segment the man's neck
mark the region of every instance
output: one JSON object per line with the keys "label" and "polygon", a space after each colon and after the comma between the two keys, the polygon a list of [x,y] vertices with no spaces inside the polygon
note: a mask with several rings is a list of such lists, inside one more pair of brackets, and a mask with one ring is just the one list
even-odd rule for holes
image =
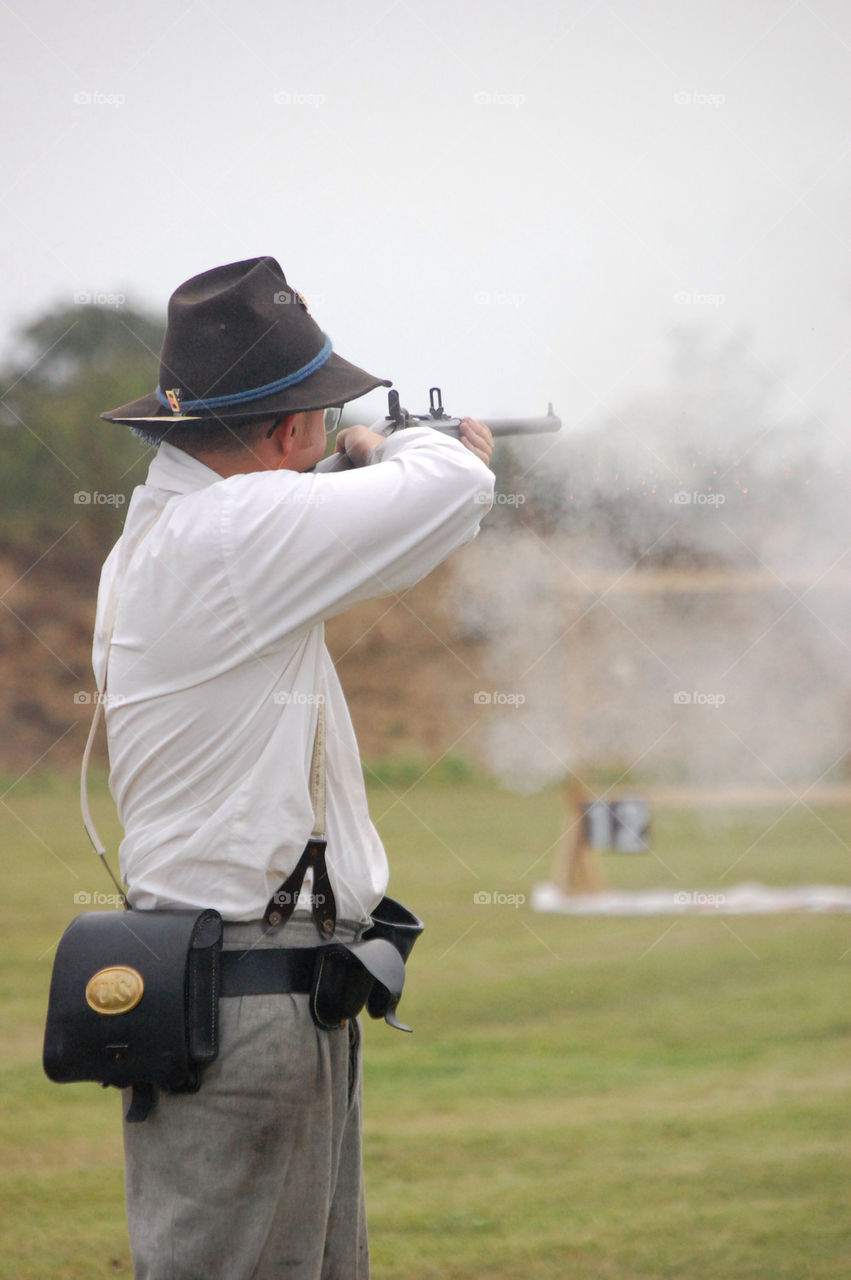
{"label": "man's neck", "polygon": [[199,450],[195,452],[184,450],[187,454],[225,479],[235,475],[263,471],[271,469],[270,462],[262,456],[265,451],[259,445],[251,446],[246,445],[236,451]]}

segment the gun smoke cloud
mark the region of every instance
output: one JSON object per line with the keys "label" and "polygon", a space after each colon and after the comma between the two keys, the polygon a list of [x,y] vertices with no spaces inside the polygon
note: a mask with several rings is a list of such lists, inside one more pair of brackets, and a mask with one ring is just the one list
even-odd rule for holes
{"label": "gun smoke cloud", "polygon": [[551,440],[514,442],[497,457],[497,491],[503,495],[476,541],[459,560],[453,586],[452,611],[461,634],[485,644],[482,666],[493,686],[519,695],[513,705],[489,706],[478,729],[482,758],[507,786],[529,791],[564,776],[632,771],[633,776],[671,781],[772,786],[837,778],[847,746],[850,588],[847,468],[839,441],[815,414],[793,422],[779,420],[774,407],[778,385],[740,339],[714,347],[696,330],[676,332],[669,387],[664,393],[636,398],[589,429]]}

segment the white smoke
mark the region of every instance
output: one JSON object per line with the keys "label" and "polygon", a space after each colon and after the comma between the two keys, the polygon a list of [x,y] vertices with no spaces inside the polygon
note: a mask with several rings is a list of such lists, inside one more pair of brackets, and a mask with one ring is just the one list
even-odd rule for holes
{"label": "white smoke", "polygon": [[820,421],[779,422],[773,410],[773,380],[750,356],[743,342],[709,350],[695,335],[680,334],[668,393],[634,401],[581,435],[564,431],[560,440],[516,443],[498,465],[497,491],[505,496],[457,568],[453,609],[462,633],[487,642],[484,664],[495,686],[515,698],[490,708],[482,726],[481,749],[488,766],[509,785],[528,790],[575,772],[632,770],[633,776],[720,783],[749,781],[778,786],[832,776],[848,747],[850,575],[846,462],[833,433]]}

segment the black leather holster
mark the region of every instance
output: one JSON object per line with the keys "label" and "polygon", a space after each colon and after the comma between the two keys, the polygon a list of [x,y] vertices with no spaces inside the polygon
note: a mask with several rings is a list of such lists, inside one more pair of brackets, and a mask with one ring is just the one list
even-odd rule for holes
{"label": "black leather holster", "polygon": [[366,1006],[371,1017],[384,1019],[399,1030],[411,1030],[397,1019],[395,1011],[402,993],[405,975],[405,964],[415,941],[423,929],[423,924],[415,915],[393,899],[385,896],[372,913],[372,923],[359,942],[329,945],[318,948],[310,1003],[311,1013],[317,1025],[327,1028],[339,1026],[347,1019],[355,1016]]}

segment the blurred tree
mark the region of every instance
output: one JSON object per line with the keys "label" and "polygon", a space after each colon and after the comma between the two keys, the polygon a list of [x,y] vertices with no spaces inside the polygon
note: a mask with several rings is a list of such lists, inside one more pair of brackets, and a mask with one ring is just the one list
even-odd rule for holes
{"label": "blurred tree", "polygon": [[[58,561],[89,574],[98,566],[120,531],[130,490],[144,478],[147,450],[124,428],[98,421],[99,413],[149,391],[156,383],[163,328],[150,317],[124,304],[119,308],[75,304],[33,320],[15,336],[11,353],[0,373],[0,535],[5,552],[15,557],[45,550],[58,539],[64,540],[56,549]],[[73,525],[73,537],[64,541]]]}

